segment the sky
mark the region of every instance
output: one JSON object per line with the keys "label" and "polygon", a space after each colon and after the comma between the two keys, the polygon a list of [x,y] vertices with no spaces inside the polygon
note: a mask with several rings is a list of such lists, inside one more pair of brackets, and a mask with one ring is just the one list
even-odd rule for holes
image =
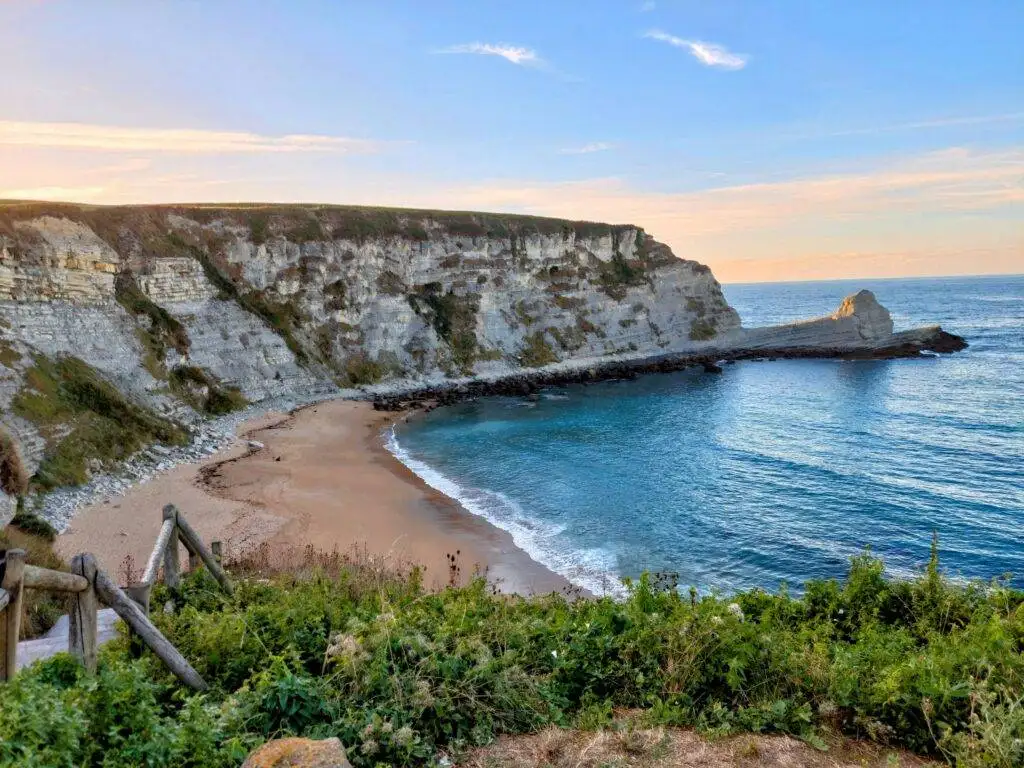
{"label": "sky", "polygon": [[0,197],[110,203],[257,201],[337,203],[516,212],[641,225],[680,256],[709,264],[722,282],[1024,272],[1024,3],[1011,0],[555,0],[0,0]]}

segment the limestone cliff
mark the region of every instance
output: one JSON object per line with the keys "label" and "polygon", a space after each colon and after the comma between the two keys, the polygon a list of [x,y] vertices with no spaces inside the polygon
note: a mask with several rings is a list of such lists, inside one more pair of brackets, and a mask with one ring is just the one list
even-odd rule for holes
{"label": "limestone cliff", "polygon": [[[217,405],[389,381],[437,383],[452,377],[501,375],[558,362],[626,355],[643,357],[705,346],[740,329],[739,320],[707,266],[680,259],[639,228],[521,216],[325,206],[204,206],[104,207],[39,203],[0,203],[0,401],[3,428],[14,436],[31,470],[77,428],[55,420],[39,399],[41,361],[75,356],[133,402],[175,422],[190,422]],[[69,390],[69,383],[50,372],[54,396]],[[76,401],[62,401],[61,412],[76,413]]]}

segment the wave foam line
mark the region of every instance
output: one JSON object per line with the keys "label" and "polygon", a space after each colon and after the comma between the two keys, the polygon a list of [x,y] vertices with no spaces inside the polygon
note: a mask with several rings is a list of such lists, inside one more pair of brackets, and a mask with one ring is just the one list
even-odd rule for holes
{"label": "wave foam line", "polygon": [[565,527],[543,522],[530,517],[517,503],[500,492],[464,487],[426,463],[412,456],[398,441],[394,427],[388,431],[384,445],[389,453],[432,488],[454,500],[467,510],[510,534],[514,543],[532,559],[578,586],[596,595],[625,596],[625,590],[615,569],[615,557],[612,552],[602,549],[570,550],[557,540]]}

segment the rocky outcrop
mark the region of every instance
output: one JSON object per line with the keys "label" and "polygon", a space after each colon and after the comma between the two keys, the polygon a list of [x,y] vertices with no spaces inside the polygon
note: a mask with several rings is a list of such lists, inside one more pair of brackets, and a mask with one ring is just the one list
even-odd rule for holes
{"label": "rocky outcrop", "polygon": [[351,768],[344,749],[339,739],[329,738],[320,741],[295,737],[271,740],[250,754],[243,764],[241,768]]}
{"label": "rocky outcrop", "polygon": [[964,340],[944,332],[937,326],[895,333],[892,319],[888,310],[879,303],[871,290],[862,290],[845,298],[838,309],[829,316],[806,321],[769,327],[744,329],[724,339],[726,348],[750,350],[774,350],[777,355],[790,356],[800,351],[819,351],[824,357],[834,353],[849,356],[899,357],[924,351],[949,352],[957,351],[968,346]]}

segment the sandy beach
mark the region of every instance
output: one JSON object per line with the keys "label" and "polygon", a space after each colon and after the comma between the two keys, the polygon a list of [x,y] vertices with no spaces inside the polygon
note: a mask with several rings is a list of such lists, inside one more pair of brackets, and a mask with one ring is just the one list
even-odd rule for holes
{"label": "sandy beach", "polygon": [[228,450],[199,463],[181,465],[125,493],[82,509],[58,540],[57,548],[66,558],[83,551],[93,551],[102,566],[125,582],[130,567],[137,574],[145,563],[161,523],[161,508],[174,502],[206,541],[220,540],[229,554],[267,544],[273,550],[313,545],[326,551],[358,548],[396,563],[419,563],[425,570],[425,584],[441,587],[449,581],[449,555],[456,553],[462,581],[480,569],[505,592],[542,593],[565,588],[569,582],[538,564],[516,546],[508,534],[462,508],[458,503],[429,487],[384,449],[380,435],[394,415],[375,412],[369,403],[338,400],[309,406],[292,414],[270,413],[240,426],[236,443]]}

